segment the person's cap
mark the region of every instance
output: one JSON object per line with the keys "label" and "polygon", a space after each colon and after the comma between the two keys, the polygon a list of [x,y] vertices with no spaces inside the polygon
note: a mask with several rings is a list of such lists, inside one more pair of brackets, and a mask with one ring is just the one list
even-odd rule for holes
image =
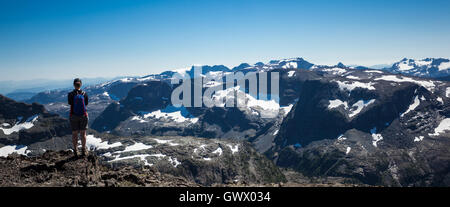
{"label": "person's cap", "polygon": [[73,80],[75,81],[72,83],[76,84],[74,83],[80,83],[81,84],[82,83],[81,79],[77,78]]}

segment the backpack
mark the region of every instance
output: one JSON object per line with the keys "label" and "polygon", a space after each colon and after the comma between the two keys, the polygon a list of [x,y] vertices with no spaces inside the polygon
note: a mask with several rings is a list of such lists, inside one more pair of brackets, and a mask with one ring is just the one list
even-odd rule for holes
{"label": "backpack", "polygon": [[83,91],[82,93],[78,93],[74,96],[73,105],[73,113],[76,115],[80,116],[84,116],[86,113],[85,98],[85,94]]}

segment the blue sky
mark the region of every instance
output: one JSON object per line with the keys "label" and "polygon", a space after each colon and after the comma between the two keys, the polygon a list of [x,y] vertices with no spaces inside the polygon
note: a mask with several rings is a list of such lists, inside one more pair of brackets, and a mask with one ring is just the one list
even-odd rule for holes
{"label": "blue sky", "polygon": [[287,1],[243,0],[211,0],[119,1],[44,1],[1,0],[0,5],[0,80],[21,80],[42,78],[51,79],[65,79],[75,77],[110,77],[126,75],[145,75],[188,66],[194,64],[222,64],[232,67],[244,62],[253,63],[260,61],[266,62],[272,59],[302,57],[316,64],[335,64],[340,61],[346,64],[372,65],[376,64],[391,63],[402,58],[450,57],[450,1],[446,0],[424,1],[404,0],[363,0],[355,1],[343,0]]}

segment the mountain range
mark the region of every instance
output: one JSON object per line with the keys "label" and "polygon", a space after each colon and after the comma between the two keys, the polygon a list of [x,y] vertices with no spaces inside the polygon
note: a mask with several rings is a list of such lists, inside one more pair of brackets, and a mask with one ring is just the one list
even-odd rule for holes
{"label": "mountain range", "polygon": [[[4,94],[8,97],[20,101],[24,101],[29,99],[40,92],[56,90],[64,90],[72,87],[72,80],[69,79],[63,80],[39,79],[33,80],[14,80],[0,81],[0,94]],[[123,77],[118,77],[114,78],[83,78],[83,82],[85,86],[100,84],[114,79],[125,78]]]}
{"label": "mountain range", "polygon": [[400,61],[393,64],[392,67],[384,68],[384,70],[394,73],[402,74],[412,76],[422,77],[435,78],[439,78],[446,77],[450,76],[450,60],[443,58],[428,58],[420,60],[417,60],[404,58]]}
{"label": "mountain range", "polygon": [[[213,96],[218,99],[237,93],[243,95],[247,103],[245,107],[175,107],[170,100],[171,93],[179,85],[171,83],[171,76],[176,72],[193,74],[193,67],[140,77],[124,78],[86,87],[90,100],[88,108],[90,117],[89,144],[101,158],[102,162],[115,168],[128,166],[152,168],[162,173],[183,177],[192,182],[204,185],[246,180],[255,183],[267,183],[292,181],[284,170],[293,171],[310,180],[339,178],[339,182],[366,185],[397,186],[450,186],[450,83],[444,79],[450,72],[449,59],[429,58],[422,60],[403,59],[390,67],[378,70],[360,66],[347,66],[342,63],[332,66],[316,65],[301,58],[291,58],[250,65],[245,63],[233,68],[221,65],[205,66],[202,75],[210,75],[220,79],[232,72],[279,73],[280,81],[279,100],[261,100],[238,87],[220,90]],[[2,96],[0,104],[6,110],[0,111],[0,155],[6,156],[14,152],[26,155],[37,155],[49,150],[61,150],[70,147],[67,122],[68,108],[66,101],[68,90],[56,90],[38,93],[23,104]],[[215,82],[203,82],[203,88],[215,86]]]}

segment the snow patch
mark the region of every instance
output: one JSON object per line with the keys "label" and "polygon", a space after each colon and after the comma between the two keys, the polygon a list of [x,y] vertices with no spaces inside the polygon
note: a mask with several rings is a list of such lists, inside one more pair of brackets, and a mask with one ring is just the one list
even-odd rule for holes
{"label": "snow patch", "polygon": [[423,60],[417,60],[416,59],[415,64],[420,67],[425,66],[430,66],[432,64],[432,60],[427,61]]}
{"label": "snow patch", "polygon": [[181,74],[186,72],[190,70],[191,70],[192,67],[186,67],[184,68],[183,68],[172,70],[171,71],[176,73],[180,73]]}
{"label": "snow patch", "polygon": [[356,88],[361,88],[371,90],[375,90],[375,87],[373,87],[374,83],[369,82],[369,83],[360,82],[356,81],[335,81],[338,85],[341,91],[342,90],[346,90],[350,92]]}
{"label": "snow patch", "polygon": [[288,73],[288,77],[293,77],[296,72],[297,71],[289,71]]}
{"label": "snow patch", "polygon": [[433,81],[423,81],[415,80],[411,78],[407,77],[404,77],[400,78],[395,75],[385,75],[381,77],[375,79],[375,81],[381,80],[393,82],[408,82],[415,83],[422,86],[428,90],[431,91],[433,91],[435,87],[435,83],[434,85]]}
{"label": "snow patch", "polygon": [[356,80],[361,80],[361,78],[351,75],[347,76],[346,77],[346,78]]}
{"label": "snow patch", "polygon": [[278,134],[279,130],[276,130],[273,134],[274,136]]}
{"label": "snow patch", "polygon": [[139,116],[134,116],[130,119],[136,121],[139,121],[139,123],[145,123],[149,121],[145,120]]}
{"label": "snow patch", "polygon": [[[173,106],[169,106],[164,109],[145,114],[143,116],[144,119],[152,118],[159,119],[163,118],[172,120],[178,123],[182,123],[187,122],[194,124],[198,122],[199,119],[194,117],[183,107],[178,108]],[[137,118],[133,117],[134,120],[140,120]]]}
{"label": "snow patch", "polygon": [[27,146],[19,145],[9,145],[0,148],[0,157],[6,157],[11,154],[16,153],[20,155],[26,155],[31,152],[29,151],[31,150],[27,150],[28,147]]}
{"label": "snow patch", "polygon": [[[364,108],[371,104],[375,102],[375,99],[373,99],[368,101],[362,100],[360,100],[354,104],[350,107],[349,116],[351,118],[355,116],[361,112]],[[348,110],[349,108],[348,103],[340,100],[338,99],[334,100],[330,100],[329,102],[328,109],[330,109],[330,110],[338,107],[342,105],[343,105],[345,110]]]}
{"label": "snow patch", "polygon": [[194,153],[197,153],[199,148],[200,149],[203,151],[204,151],[206,146],[207,145],[203,144],[201,145],[197,148],[194,149]]}
{"label": "snow patch", "polygon": [[[240,90],[240,86],[236,86],[234,87],[225,89],[225,90],[216,91],[211,97],[209,101],[208,99],[209,104],[213,105],[217,107],[225,107],[227,102],[237,99],[237,105],[239,109],[244,111],[247,110],[252,114],[258,115],[263,118],[274,118],[278,116],[281,109],[285,111],[287,109],[291,109],[293,105],[290,105],[285,107],[281,107],[277,101],[275,97],[271,97],[271,99],[265,98],[261,96],[265,96],[260,94],[259,100],[250,94],[244,92]],[[238,98],[243,97],[245,98]],[[284,113],[287,114],[287,112]]]}
{"label": "snow patch", "polygon": [[150,117],[159,119],[162,118],[167,118],[179,123],[186,122],[196,123],[198,120],[198,118],[187,118],[183,116],[182,116],[180,111],[169,113],[162,112],[161,110],[157,110],[159,111],[152,112],[148,114],[144,115],[144,118],[148,118]]}
{"label": "snow patch", "polygon": [[380,73],[380,74],[384,72],[377,70],[364,70],[364,72],[369,73]]}
{"label": "snow patch", "polygon": [[229,147],[232,152],[233,155],[234,153],[238,152],[238,149],[239,145],[238,144],[234,146],[233,146],[230,144],[226,145]]}
{"label": "snow patch", "polygon": [[347,109],[348,107],[348,103],[340,100],[338,99],[334,100],[329,100],[329,101],[328,109],[333,109],[338,107],[342,105],[344,105],[344,108]]}
{"label": "snow patch", "polygon": [[145,154],[141,154],[139,155],[135,155],[122,157],[116,156],[113,160],[107,161],[110,162],[115,162],[123,160],[138,158],[141,160],[139,161],[143,161],[145,166],[153,166],[153,164],[148,162],[147,157],[151,156],[153,155]]}
{"label": "snow patch", "polygon": [[322,71],[328,72],[334,75],[341,75],[347,72],[347,70],[342,68],[332,68],[330,69],[323,69]]}
{"label": "snow patch", "polygon": [[377,130],[375,126],[372,130],[371,128],[371,134],[373,139],[372,143],[374,147],[377,147],[377,143],[382,140],[383,140],[383,138],[381,134],[376,134],[376,130]]}
{"label": "snow patch", "polygon": [[[153,166],[153,164],[148,162],[147,157],[155,157],[159,159],[162,159],[166,157],[170,164],[174,166],[172,167],[176,167],[182,163],[175,158],[169,157],[165,155],[160,153],[156,154],[143,154],[120,157],[120,151],[119,154],[115,156],[115,158],[107,162],[115,162],[123,160],[138,158],[141,160],[139,161],[143,161],[145,166]],[[106,154],[103,155],[107,156],[111,156],[110,152]]]}
{"label": "snow patch", "polygon": [[219,154],[219,156],[221,156],[223,152],[222,148],[218,147],[220,148],[218,148],[214,151],[211,153],[215,154]]}
{"label": "snow patch", "polygon": [[297,68],[297,62],[287,62],[286,64],[282,66],[282,68],[287,69]]}
{"label": "snow patch", "polygon": [[147,145],[142,143],[133,143],[135,144],[126,147],[124,151],[120,151],[123,152],[137,151],[144,150],[152,148],[152,146],[151,145]]}
{"label": "snow patch", "polygon": [[293,104],[290,104],[290,105],[282,107],[281,108],[283,111],[285,117],[291,110],[292,110]]}
{"label": "snow patch", "polygon": [[138,78],[137,80],[142,82],[145,81],[151,80],[155,80],[155,78],[151,76],[147,76],[149,77]]}
{"label": "snow patch", "polygon": [[450,62],[442,62],[439,66],[438,68],[440,70],[438,71],[450,69]]}
{"label": "snow patch", "polygon": [[124,79],[120,79],[120,81],[125,83],[133,81],[133,78],[122,78]]}
{"label": "snow patch", "polygon": [[404,71],[410,70],[414,68],[415,67],[411,65],[407,62],[405,61],[398,64],[398,66],[399,70]]}
{"label": "snow patch", "polygon": [[264,110],[275,111],[279,112],[280,106],[274,99],[268,100],[259,100],[250,95],[248,95],[247,107],[249,108],[253,108],[260,107]]}
{"label": "snow patch", "polygon": [[420,137],[415,137],[414,142],[419,142],[423,140],[424,138],[424,136],[418,136]]}
{"label": "snow patch", "polygon": [[430,133],[429,135],[432,136],[438,136],[440,134],[445,132],[446,131],[450,131],[450,118],[445,118],[447,119],[442,120],[437,128],[436,127],[433,134]]}
{"label": "snow patch", "polygon": [[107,141],[103,141],[99,138],[94,137],[94,135],[87,135],[86,138],[86,147],[90,149],[98,149],[96,150],[104,149],[108,149],[116,147],[122,146],[122,143],[118,142],[110,144],[109,145]]}
{"label": "snow patch", "polygon": [[178,161],[177,158],[168,157],[168,161],[176,168],[177,166],[181,164],[182,163]]}
{"label": "snow patch", "polygon": [[177,146],[180,144],[174,143],[171,142],[174,140],[166,140],[158,139],[154,138],[153,140],[154,140],[159,144],[167,144],[171,146]]}
{"label": "snow patch", "polygon": [[152,154],[148,156],[156,157],[160,159],[166,157],[166,155],[159,153],[157,154]]}
{"label": "snow patch", "polygon": [[18,132],[22,130],[26,130],[32,128],[37,120],[38,119],[38,115],[36,115],[29,117],[25,122],[21,123],[20,122],[22,119],[22,117],[18,117],[18,119],[17,123],[13,126],[9,128],[3,128],[3,127],[7,127],[7,125],[11,126],[8,124],[2,124],[2,128],[1,126],[0,129],[4,131],[2,132],[6,135],[10,135],[13,133]]}
{"label": "snow patch", "polygon": [[346,150],[346,155],[350,153],[351,149],[351,147],[347,147]]}
{"label": "snow patch", "polygon": [[402,117],[410,112],[414,110],[420,105],[420,101],[417,95],[414,100],[414,101],[405,112],[401,114],[401,118]]}
{"label": "snow patch", "polygon": [[349,115],[350,118],[358,114],[366,107],[371,104],[375,102],[375,99],[374,99],[367,101],[361,100],[352,105],[352,108],[356,108],[355,107],[357,108],[353,110]]}
{"label": "snow patch", "polygon": [[341,135],[336,139],[339,141],[343,141],[347,139],[343,134]]}

